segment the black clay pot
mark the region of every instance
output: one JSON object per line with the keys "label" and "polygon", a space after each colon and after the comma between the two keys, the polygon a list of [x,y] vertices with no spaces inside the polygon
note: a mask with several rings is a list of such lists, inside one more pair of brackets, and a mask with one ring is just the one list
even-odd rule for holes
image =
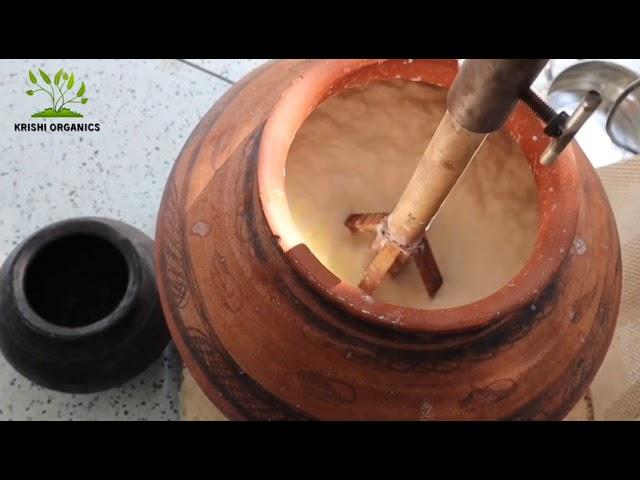
{"label": "black clay pot", "polygon": [[55,390],[78,393],[88,393],[115,387],[141,373],[160,356],[170,338],[162,313],[157,292],[153,259],[153,241],[139,230],[120,222],[99,218],[79,218],[52,224],[30,236],[11,253],[0,270],[0,347],[8,362],[18,371],[36,383]]}

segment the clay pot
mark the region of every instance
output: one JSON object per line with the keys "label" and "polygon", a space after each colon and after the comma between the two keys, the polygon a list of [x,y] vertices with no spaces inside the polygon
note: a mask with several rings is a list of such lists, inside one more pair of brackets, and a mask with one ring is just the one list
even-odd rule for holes
{"label": "clay pot", "polygon": [[443,310],[415,310],[374,302],[324,268],[297,236],[283,192],[284,166],[289,146],[303,120],[325,99],[348,88],[379,80],[397,78],[449,87],[457,72],[457,62],[441,60],[389,61],[291,61],[270,62],[248,75],[225,94],[198,125],[179,156],[167,184],[158,219],[156,255],[161,301],[172,334],[186,363],[204,392],[228,416],[235,419],[444,420],[489,419],[562,419],[584,393],[602,361],[612,337],[620,299],[621,277],[620,249],[615,222],[605,194],[595,172],[577,144],[572,144],[552,167],[541,167],[536,161],[548,142],[536,117],[520,104],[505,128],[525,152],[537,185],[540,225],[532,255],[509,285],[472,304]]}
{"label": "clay pot", "polygon": [[89,393],[118,386],[141,373],[160,356],[170,339],[162,314],[156,287],[153,259],[153,241],[143,233],[121,222],[99,218],[79,218],[51,224],[28,237],[9,255],[0,272],[0,348],[7,361],[18,371],[36,383],[55,390],[74,393]]}

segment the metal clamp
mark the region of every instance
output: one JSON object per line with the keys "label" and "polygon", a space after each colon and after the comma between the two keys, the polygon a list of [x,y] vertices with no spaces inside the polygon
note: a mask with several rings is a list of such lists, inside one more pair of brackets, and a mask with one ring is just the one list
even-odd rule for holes
{"label": "metal clamp", "polygon": [[602,101],[601,95],[595,91],[589,91],[582,100],[572,115],[570,116],[564,112],[558,113],[536,94],[533,90],[528,89],[520,98],[538,117],[547,124],[544,130],[545,134],[553,139],[542,154],[539,161],[542,165],[548,166],[553,163],[572,140],[588,119],[597,109]]}
{"label": "metal clamp", "polygon": [[595,91],[589,91],[582,100],[572,115],[567,119],[560,136],[553,139],[542,154],[539,161],[543,165],[547,166],[552,164],[572,140],[588,119],[598,108],[602,100],[601,95]]}

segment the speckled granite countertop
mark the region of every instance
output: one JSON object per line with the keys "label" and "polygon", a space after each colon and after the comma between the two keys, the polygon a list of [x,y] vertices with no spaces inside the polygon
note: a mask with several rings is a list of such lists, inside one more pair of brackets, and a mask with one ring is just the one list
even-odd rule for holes
{"label": "speckled granite countertop", "polygon": [[[175,60],[0,60],[0,251],[1,263],[16,245],[29,234],[52,222],[68,218],[88,215],[109,217],[129,223],[153,237],[157,212],[165,180],[184,142],[203,115],[234,81],[262,62],[262,60],[191,60],[187,63]],[[143,374],[119,388],[97,394],[83,395],[62,394],[36,386],[19,374],[0,356],[0,420],[175,420],[179,418],[178,394],[181,377],[181,361],[172,343],[161,358]],[[62,68],[74,72],[77,80],[85,82],[89,103],[82,107],[83,121],[100,124],[100,132],[16,132],[13,124],[30,121],[30,117],[42,103],[24,93],[29,88],[28,71],[39,67],[50,73]]]}

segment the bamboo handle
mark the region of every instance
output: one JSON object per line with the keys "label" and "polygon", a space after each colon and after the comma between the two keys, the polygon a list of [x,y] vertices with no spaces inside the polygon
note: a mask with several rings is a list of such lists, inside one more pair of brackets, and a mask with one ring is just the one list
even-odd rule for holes
{"label": "bamboo handle", "polygon": [[446,112],[419,163],[409,183],[396,206],[389,216],[387,226],[390,238],[401,245],[407,247],[414,245],[423,237],[426,229],[447,196],[458,180],[487,135],[466,130],[450,114]]}

